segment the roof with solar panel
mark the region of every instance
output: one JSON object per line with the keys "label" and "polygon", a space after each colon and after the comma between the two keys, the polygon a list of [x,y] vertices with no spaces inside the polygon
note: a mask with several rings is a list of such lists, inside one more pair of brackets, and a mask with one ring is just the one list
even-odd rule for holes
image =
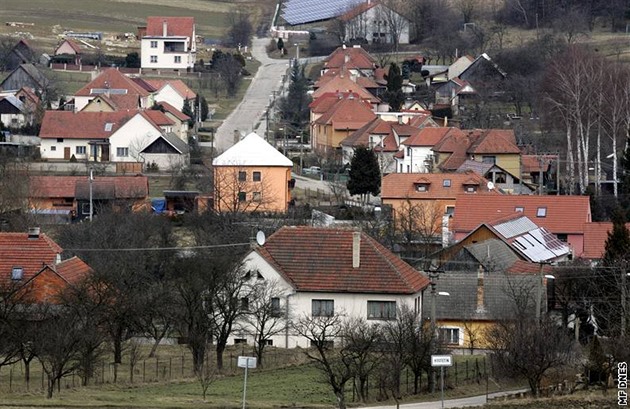
{"label": "roof with solar panel", "polygon": [[288,0],[285,4],[282,15],[285,21],[290,25],[295,25],[304,24],[331,19],[344,14],[359,4],[364,0],[328,0],[323,2],[311,0]]}

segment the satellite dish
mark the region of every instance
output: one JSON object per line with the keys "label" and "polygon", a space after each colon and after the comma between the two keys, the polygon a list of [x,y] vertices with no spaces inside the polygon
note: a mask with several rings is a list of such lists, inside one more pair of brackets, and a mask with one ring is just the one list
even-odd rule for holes
{"label": "satellite dish", "polygon": [[258,245],[263,246],[265,243],[266,239],[265,235],[263,231],[259,230],[256,235],[256,241]]}
{"label": "satellite dish", "polygon": [[487,184],[487,187],[489,191],[494,189],[495,186],[493,182],[491,181],[490,180]]}

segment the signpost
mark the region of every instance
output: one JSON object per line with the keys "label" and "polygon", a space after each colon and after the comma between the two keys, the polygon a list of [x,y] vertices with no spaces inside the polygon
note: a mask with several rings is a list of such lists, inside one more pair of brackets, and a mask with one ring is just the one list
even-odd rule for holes
{"label": "signpost", "polygon": [[247,384],[248,368],[256,368],[257,361],[256,357],[238,356],[237,366],[245,369],[244,380],[243,399],[242,408],[245,409],[246,407],[246,394]]}
{"label": "signpost", "polygon": [[444,367],[448,367],[452,366],[452,355],[431,355],[431,363],[432,367],[440,367],[441,385],[441,407],[444,408]]}

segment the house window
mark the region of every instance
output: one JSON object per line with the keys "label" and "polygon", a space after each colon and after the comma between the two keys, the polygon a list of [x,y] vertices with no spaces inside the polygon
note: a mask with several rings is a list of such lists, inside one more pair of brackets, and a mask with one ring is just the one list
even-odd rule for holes
{"label": "house window", "polygon": [[64,138],[57,138],[57,143],[62,143],[64,142]]}
{"label": "house window", "polygon": [[13,267],[12,270],[12,274],[11,276],[12,280],[21,280],[23,277],[23,268],[21,267]]}
{"label": "house window", "polygon": [[247,344],[247,339],[245,338],[234,338],[234,344]]}
{"label": "house window", "polygon": [[157,55],[151,55],[150,58],[150,63],[157,63],[158,61],[158,59]]}
{"label": "house window", "polygon": [[425,184],[420,184],[416,186],[416,190],[419,192],[426,192],[428,190],[428,186]]}
{"label": "house window", "polygon": [[174,63],[178,63],[177,64],[181,63],[181,56],[174,56]]}
{"label": "house window", "polygon": [[126,147],[118,147],[116,151],[118,157],[128,157],[129,155],[129,149]]}
{"label": "house window", "polygon": [[247,172],[245,171],[239,171],[238,174],[238,181],[240,181],[242,182],[247,180]]}
{"label": "house window", "polygon": [[158,42],[156,41],[151,41],[150,43],[150,47],[153,48],[157,48],[158,46]]}
{"label": "house window", "polygon": [[452,216],[453,216],[455,211],[455,207],[453,206],[446,206],[445,215]]}
{"label": "house window", "polygon": [[539,217],[543,218],[546,217],[547,209],[546,207],[540,207],[537,209],[537,213],[536,216]]}
{"label": "house window", "polygon": [[271,339],[267,339],[262,341],[264,345],[269,346],[273,346],[273,340]]}
{"label": "house window", "polygon": [[498,184],[501,183],[506,183],[506,174],[503,172],[496,172],[494,175],[494,182]]}
{"label": "house window", "polygon": [[246,192],[239,192],[238,195],[238,201],[241,202],[245,202],[246,200]]}
{"label": "house window", "polygon": [[491,164],[496,164],[496,156],[492,155],[493,156],[482,156],[482,163]]}
{"label": "house window", "polygon": [[280,298],[276,297],[272,297],[274,298],[271,298],[271,316],[275,317],[279,317],[283,315],[282,314],[280,303]]}
{"label": "house window", "polygon": [[472,193],[476,192],[477,188],[476,186],[470,185],[468,186],[466,186],[465,191],[468,193]]}
{"label": "house window", "polygon": [[252,201],[256,202],[260,202],[262,199],[261,192],[253,192],[252,197]]}
{"label": "house window", "polygon": [[558,239],[559,240],[565,243],[568,241],[568,234],[562,233],[560,233],[556,235]]}
{"label": "house window", "polygon": [[334,315],[334,300],[328,300],[312,299],[312,316],[317,317],[330,317]]}
{"label": "house window", "polygon": [[50,150],[53,152],[56,151],[56,146],[51,146]]}
{"label": "house window", "polygon": [[451,180],[449,179],[444,179],[443,182],[443,187],[451,187]]}
{"label": "house window", "polygon": [[460,341],[460,328],[440,328],[439,333],[441,341],[447,344],[454,345],[459,345]]}
{"label": "house window", "polygon": [[243,311],[249,311],[249,299],[246,297],[244,297],[240,299],[240,310]]}
{"label": "house window", "polygon": [[84,146],[76,146],[75,150],[76,154],[81,155],[85,155],[86,153],[86,147]]}
{"label": "house window", "polygon": [[396,318],[396,301],[368,301],[367,310],[368,313],[367,318],[370,320],[376,319],[381,320],[390,320]]}
{"label": "house window", "polygon": [[515,208],[515,212],[524,212],[524,208],[520,206],[516,206]]}
{"label": "house window", "polygon": [[256,182],[260,182],[261,180],[261,172],[259,171],[254,171],[253,174],[253,181]]}
{"label": "house window", "polygon": [[81,207],[81,214],[84,215],[89,215],[90,211],[90,204],[88,203],[83,203]]}

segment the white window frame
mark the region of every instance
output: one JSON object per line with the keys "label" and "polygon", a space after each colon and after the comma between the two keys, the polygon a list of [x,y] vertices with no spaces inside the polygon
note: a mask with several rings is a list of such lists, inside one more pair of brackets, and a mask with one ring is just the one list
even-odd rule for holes
{"label": "white window frame", "polygon": [[151,40],[150,43],[150,48],[158,48],[158,41],[156,40]]}
{"label": "white window frame", "polygon": [[150,58],[150,63],[157,63],[158,61],[158,56],[156,55],[151,55]]}
{"label": "white window frame", "polygon": [[127,147],[117,147],[116,150],[116,156],[119,157],[129,157],[129,148]]}

